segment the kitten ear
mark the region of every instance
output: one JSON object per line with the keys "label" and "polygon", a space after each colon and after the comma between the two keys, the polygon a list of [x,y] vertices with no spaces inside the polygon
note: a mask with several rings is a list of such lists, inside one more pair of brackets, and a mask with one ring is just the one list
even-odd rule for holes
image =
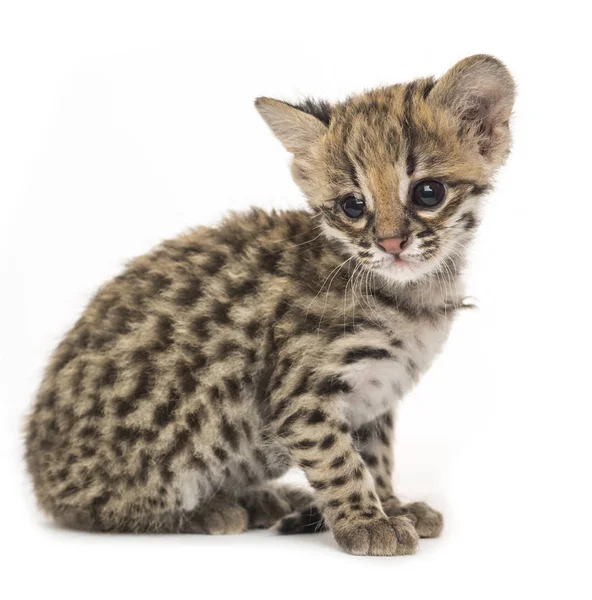
{"label": "kitten ear", "polygon": [[256,99],[255,105],[260,114],[287,150],[295,154],[306,150],[328,131],[326,125],[314,116],[287,103],[270,98],[261,97]]}
{"label": "kitten ear", "polygon": [[438,80],[429,97],[431,101],[439,102],[449,108],[459,117],[470,133],[476,136],[481,154],[493,161],[502,161],[509,149],[510,142],[509,123],[515,97],[515,84],[509,72],[503,63],[494,57],[486,55],[474,55],[460,61]]}

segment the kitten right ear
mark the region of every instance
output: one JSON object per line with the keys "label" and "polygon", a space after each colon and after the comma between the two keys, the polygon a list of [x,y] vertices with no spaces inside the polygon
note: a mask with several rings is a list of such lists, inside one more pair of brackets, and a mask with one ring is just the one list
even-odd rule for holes
{"label": "kitten right ear", "polygon": [[438,80],[429,97],[431,101],[437,101],[453,111],[477,137],[481,154],[495,162],[503,160],[509,148],[510,139],[508,122],[512,111],[515,95],[515,84],[508,70],[502,62],[490,55],[474,55],[460,61]]}
{"label": "kitten right ear", "polygon": [[270,98],[260,97],[255,100],[255,107],[277,137],[288,151],[295,154],[306,150],[328,131],[326,125],[314,116],[287,103]]}

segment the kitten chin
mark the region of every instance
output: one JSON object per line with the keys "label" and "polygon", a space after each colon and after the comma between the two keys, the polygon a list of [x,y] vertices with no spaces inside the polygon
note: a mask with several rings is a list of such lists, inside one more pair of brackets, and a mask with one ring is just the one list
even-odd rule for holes
{"label": "kitten chin", "polygon": [[382,277],[388,281],[403,285],[420,282],[430,275],[434,270],[434,266],[423,262],[411,261],[401,258],[397,259],[389,257],[382,261],[382,264],[376,265],[372,267]]}

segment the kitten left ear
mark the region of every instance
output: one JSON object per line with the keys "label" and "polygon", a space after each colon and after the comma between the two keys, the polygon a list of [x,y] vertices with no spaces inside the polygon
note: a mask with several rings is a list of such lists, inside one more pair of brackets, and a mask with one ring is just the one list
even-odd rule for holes
{"label": "kitten left ear", "polygon": [[441,78],[437,82],[430,94],[429,99],[442,104],[451,109],[477,138],[481,154],[493,162],[500,162],[504,159],[510,144],[509,122],[515,98],[515,85],[512,77],[503,63],[494,57],[486,55],[476,55],[461,60]]}
{"label": "kitten left ear", "polygon": [[306,150],[328,131],[326,125],[314,116],[287,103],[270,98],[261,97],[256,99],[255,105],[260,114],[287,150],[295,154]]}

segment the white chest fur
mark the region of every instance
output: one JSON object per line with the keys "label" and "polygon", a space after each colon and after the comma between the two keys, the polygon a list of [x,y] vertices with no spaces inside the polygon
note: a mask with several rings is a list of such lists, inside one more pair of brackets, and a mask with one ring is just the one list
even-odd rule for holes
{"label": "white chest fur", "polygon": [[342,407],[343,416],[351,427],[355,428],[371,421],[394,406],[397,400],[403,397],[429,367],[435,357],[440,351],[448,335],[450,327],[450,319],[443,319],[435,323],[423,320],[416,323],[406,323],[405,328],[397,328],[397,332],[376,334],[356,341],[360,346],[383,349],[390,357],[377,359],[370,357],[357,361],[343,368],[342,377],[352,388],[351,392],[343,396]]}

